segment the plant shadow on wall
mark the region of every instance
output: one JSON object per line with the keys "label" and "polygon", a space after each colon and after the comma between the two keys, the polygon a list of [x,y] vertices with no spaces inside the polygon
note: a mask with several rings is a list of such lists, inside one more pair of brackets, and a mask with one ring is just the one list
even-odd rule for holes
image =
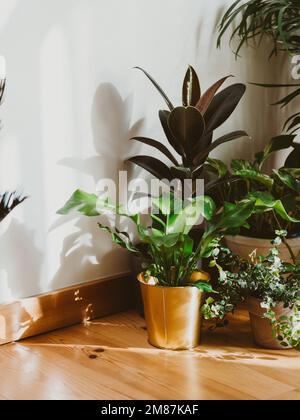
{"label": "plant shadow on wall", "polygon": [[[69,157],[62,160],[58,163],[91,177],[95,185],[94,190],[98,182],[103,179],[111,179],[117,181],[119,170],[125,169],[124,159],[129,147],[130,138],[137,134],[144,121],[140,120],[131,126],[133,102],[131,95],[127,99],[122,98],[115,86],[109,83],[104,83],[98,87],[94,96],[91,115],[91,121],[93,134],[94,148],[97,154],[91,157],[84,158],[80,157]],[[116,253],[120,261],[120,250],[111,250],[111,246],[104,239],[104,234],[94,234],[95,221],[87,218],[81,218],[70,216],[67,221],[76,220],[75,224],[76,232],[65,238],[61,255],[60,267],[51,284],[54,289],[63,287],[75,279],[82,280],[91,280],[108,273],[109,269],[104,267],[115,267]],[[66,222],[66,218],[60,218],[50,229],[54,230]],[[124,252],[124,259],[127,257]]]}

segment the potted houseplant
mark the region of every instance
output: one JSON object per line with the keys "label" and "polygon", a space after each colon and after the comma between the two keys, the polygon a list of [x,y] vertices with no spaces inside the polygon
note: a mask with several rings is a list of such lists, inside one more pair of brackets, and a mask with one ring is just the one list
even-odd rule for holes
{"label": "potted houseplant", "polygon": [[207,161],[207,170],[212,172],[217,180],[216,187],[212,188],[211,195],[220,206],[229,205],[233,202],[245,199],[255,200],[257,211],[251,215],[248,221],[248,226],[244,226],[235,236],[226,236],[227,244],[231,250],[246,259],[256,248],[258,255],[267,255],[269,251],[269,244],[276,230],[286,230],[288,233],[280,247],[281,258],[285,261],[291,261],[295,263],[300,253],[300,237],[299,233],[300,211],[300,171],[286,166],[277,170],[273,170],[271,174],[264,173],[263,165],[271,155],[279,150],[293,146],[296,135],[284,135],[273,138],[263,151],[257,154],[255,160],[251,162],[244,160],[232,160],[230,171],[221,161],[216,167],[216,162]]}
{"label": "potted houseplant", "polygon": [[[107,214],[127,219],[134,226],[139,243],[147,246],[137,247],[129,232],[120,229],[117,222],[113,222],[114,227],[99,224],[100,229],[107,231],[111,234],[114,242],[141,258],[143,271],[138,277],[142,292],[149,340],[151,344],[157,347],[175,350],[192,348],[198,345],[200,337],[201,316],[200,309],[204,292],[213,292],[206,273],[198,270],[199,259],[210,256],[215,247],[215,242],[219,237],[243,224],[253,210],[253,203],[239,203],[219,214],[215,214],[215,206],[212,199],[208,197],[194,197],[184,203],[172,193],[152,199],[151,206],[145,221],[145,212],[130,214],[122,208],[94,194],[88,194],[78,189],[58,214],[66,215],[75,210],[88,217],[93,217]],[[196,245],[189,234],[193,226],[197,224],[201,216],[210,221],[204,233],[200,242]]]}
{"label": "potted houseplant", "polygon": [[235,23],[230,42],[236,37],[240,40],[236,50],[237,57],[243,45],[256,42],[258,46],[263,38],[267,38],[272,41],[272,48],[269,56],[276,54],[280,51],[284,51],[291,55],[300,54],[300,38],[299,34],[300,28],[300,8],[298,0],[251,0],[247,1],[241,0],[236,0],[229,8],[224,15],[221,21],[218,42],[220,47],[222,38],[226,31],[230,28],[233,23]]}
{"label": "potted houseplant", "polygon": [[[13,209],[23,202],[23,201],[27,198],[16,192],[7,192],[1,193],[0,191],[0,223],[4,220]],[[1,79],[0,84],[0,105],[2,104],[3,96],[4,96],[6,81]]]}
{"label": "potted houseplant", "polygon": [[278,247],[287,232],[277,232],[278,236],[273,242],[273,246],[267,257],[253,254],[251,261],[246,261],[233,254],[227,249],[216,247],[214,259],[210,265],[217,267],[219,272],[218,284],[214,286],[218,294],[208,299],[203,307],[203,312],[206,319],[218,318],[220,320],[224,320],[229,312],[233,312],[241,302],[245,302],[250,314],[251,325],[255,342],[260,346],[269,349],[287,349],[294,348],[300,351],[300,265],[281,262],[279,255]]}
{"label": "potted houseplant", "polygon": [[144,137],[136,137],[132,139],[157,150],[170,161],[169,165],[154,157],[148,155],[131,157],[129,161],[144,169],[157,178],[171,180],[177,179],[182,180],[189,179],[194,181],[205,177],[205,163],[211,152],[221,145],[247,136],[246,131],[240,130],[228,133],[217,139],[214,139],[214,131],[218,128],[229,118],[236,108],[244,95],[246,88],[245,84],[234,84],[217,93],[230,76],[225,77],[218,81],[202,94],[199,79],[195,70],[190,65],[185,76],[182,91],[182,104],[175,107],[167,95],[149,73],[138,67],[149,79],[164,99],[168,109],[159,111],[159,119],[168,142],[168,148],[160,141]]}
{"label": "potted houseplant", "polygon": [[[237,37],[239,41],[236,51],[237,58],[241,49],[246,44],[251,43],[255,46],[259,46],[262,39],[267,38],[272,41],[271,57],[279,52],[284,52],[291,56],[300,54],[300,6],[298,0],[282,0],[278,1],[262,0],[248,0],[250,1],[236,0],[230,7],[224,15],[221,21],[219,31],[220,31],[217,44],[220,48],[223,36],[231,27],[234,22],[235,26],[230,39],[230,43]],[[274,104],[283,108],[292,103],[300,96],[300,83],[289,84],[255,83],[255,85],[268,88],[292,88],[292,91]],[[298,111],[290,116],[287,120],[284,126],[284,130],[289,134],[294,134],[300,129],[300,112]],[[300,168],[300,145],[295,142],[292,146],[293,150],[289,156],[286,165],[291,168]]]}

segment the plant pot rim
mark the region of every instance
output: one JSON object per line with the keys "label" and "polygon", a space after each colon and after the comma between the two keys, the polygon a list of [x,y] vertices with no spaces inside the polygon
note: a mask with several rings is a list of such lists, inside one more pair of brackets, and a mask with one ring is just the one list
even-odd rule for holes
{"label": "plant pot rim", "polygon": [[197,290],[202,293],[202,291],[197,288],[192,286],[193,285],[183,286],[177,286],[175,287],[171,286],[167,286],[155,285],[149,284],[139,279],[139,275],[137,278],[137,281],[141,284],[149,287],[161,289],[168,290],[172,289],[173,290],[178,290],[192,288],[196,290]]}
{"label": "plant pot rim", "polygon": [[[225,238],[238,238],[251,239],[260,241],[264,241],[264,242],[268,241],[270,242],[274,240],[276,236],[275,232],[274,235],[274,237],[265,238],[256,236],[248,235],[244,235],[241,233],[237,235],[226,235]],[[300,232],[290,235],[288,235],[286,239],[289,240],[300,239]]]}

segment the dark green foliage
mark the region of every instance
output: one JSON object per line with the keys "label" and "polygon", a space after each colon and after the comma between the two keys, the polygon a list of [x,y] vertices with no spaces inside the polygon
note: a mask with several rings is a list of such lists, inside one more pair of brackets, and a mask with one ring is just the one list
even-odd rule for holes
{"label": "dark green foliage", "polygon": [[299,0],[252,0],[248,1],[240,0],[236,0],[225,14],[220,25],[220,32],[218,40],[218,46],[220,46],[222,37],[232,26],[235,22],[236,25],[232,31],[230,42],[236,37],[239,41],[235,52],[237,56],[243,46],[251,41],[260,43],[265,36],[273,41],[273,46],[269,56],[276,54],[280,51],[285,51],[292,55],[300,53],[300,38],[299,34],[300,26],[300,4]]}
{"label": "dark green foliage", "polygon": [[245,131],[236,131],[223,136],[214,141],[214,130],[222,125],[231,115],[238,105],[245,92],[245,85],[235,84],[228,87],[219,93],[217,93],[228,77],[223,78],[212,86],[202,95],[199,79],[194,69],[190,66],[183,81],[182,96],[182,106],[175,107],[158,83],[144,70],[140,68],[162,96],[168,106],[169,110],[163,110],[159,112],[159,118],[170,147],[168,148],[158,141],[144,137],[136,137],[132,139],[156,149],[171,161],[172,166],[168,166],[164,163],[150,156],[135,156],[129,160],[152,174],[159,179],[190,179],[194,180],[203,177],[204,164],[212,150],[225,143],[247,136]]}
{"label": "dark green foliage", "polygon": [[3,194],[0,194],[0,222],[2,222],[14,208],[23,202],[23,201],[27,198],[15,192],[11,193],[7,192]]}

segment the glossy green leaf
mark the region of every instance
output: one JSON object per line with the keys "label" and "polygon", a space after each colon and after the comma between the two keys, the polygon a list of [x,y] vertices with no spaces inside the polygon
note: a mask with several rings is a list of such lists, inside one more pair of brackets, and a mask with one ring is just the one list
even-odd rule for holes
{"label": "glossy green leaf", "polygon": [[200,196],[192,199],[190,204],[186,205],[181,211],[175,214],[170,214],[168,218],[167,225],[167,233],[182,233],[186,235],[190,232],[195,225],[200,221],[201,216],[207,220],[211,220],[215,213],[216,206],[213,200],[209,197],[204,196]]}
{"label": "glossy green leaf", "polygon": [[279,170],[273,170],[273,173],[278,180],[286,187],[298,193],[300,193],[300,181],[283,169]]}
{"label": "glossy green leaf", "polygon": [[219,179],[224,178],[228,173],[228,169],[226,164],[220,160],[216,159],[213,159],[209,158],[208,160],[207,158],[207,163],[205,166],[206,169],[213,172],[217,175]]}
{"label": "glossy green leaf", "polygon": [[249,195],[250,200],[251,199],[255,199],[255,207],[260,209],[264,211],[273,210],[284,220],[295,223],[299,223],[300,221],[300,220],[290,216],[287,212],[281,200],[277,200],[270,194],[262,192],[254,192]]}
{"label": "glossy green leaf", "polygon": [[193,287],[195,287],[202,291],[202,292],[207,293],[212,293],[214,292],[213,288],[211,284],[206,282],[196,282],[198,283],[193,283]]}
{"label": "glossy green leaf", "polygon": [[183,84],[182,100],[184,108],[185,107],[192,106],[196,106],[201,96],[201,92],[200,83],[196,72],[195,71],[192,66],[189,66]]}
{"label": "glossy green leaf", "polygon": [[233,160],[232,163],[232,171],[235,176],[238,176],[242,178],[247,179],[258,182],[259,183],[265,186],[269,189],[273,188],[274,181],[271,177],[261,172],[254,167],[250,162],[243,160]]}
{"label": "glossy green leaf", "polygon": [[90,194],[85,192],[81,190],[74,191],[74,193],[65,205],[65,206],[58,211],[58,214],[62,215],[66,215],[74,211],[77,211],[82,214],[89,217],[99,216],[100,214],[97,208],[98,200],[98,196],[94,194]]}

